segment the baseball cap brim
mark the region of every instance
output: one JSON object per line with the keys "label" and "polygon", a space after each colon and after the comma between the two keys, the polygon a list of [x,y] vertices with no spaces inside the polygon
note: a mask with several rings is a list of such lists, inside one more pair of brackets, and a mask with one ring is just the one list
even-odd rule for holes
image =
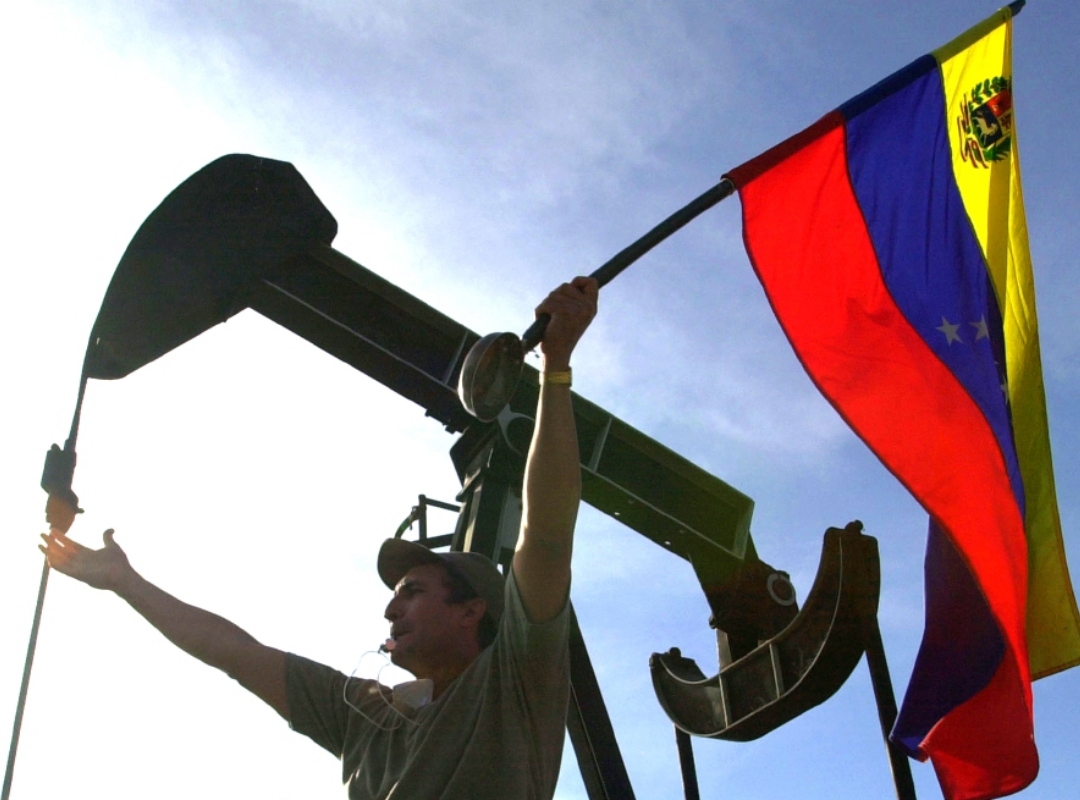
{"label": "baseball cap brim", "polygon": [[403,577],[414,567],[427,564],[441,564],[454,572],[464,579],[478,595],[486,601],[488,614],[497,621],[501,618],[504,602],[504,578],[492,561],[481,554],[455,551],[444,553],[437,553],[418,543],[401,539],[388,539],[381,546],[377,561],[377,570],[380,577],[389,588],[394,589]]}

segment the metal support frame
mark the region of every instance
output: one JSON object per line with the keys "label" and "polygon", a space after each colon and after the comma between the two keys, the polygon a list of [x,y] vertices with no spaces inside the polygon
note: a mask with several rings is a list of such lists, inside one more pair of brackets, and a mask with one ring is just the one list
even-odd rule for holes
{"label": "metal support frame", "polygon": [[897,707],[876,613],[865,618],[863,632],[866,658],[874,693],[883,738],[890,764],[897,800],[917,800],[909,758],[890,740],[889,736],[897,717]]}
{"label": "metal support frame", "polygon": [[567,728],[590,800],[634,800],[634,794],[604,701],[576,617],[571,608],[570,658],[571,678],[571,696],[567,719]]}
{"label": "metal support frame", "polygon": [[700,795],[694,758],[691,736],[677,727],[674,729],[684,790],[685,800],[700,800]]}
{"label": "metal support frame", "polygon": [[418,541],[428,547],[434,549],[450,545],[453,541],[454,533],[432,537],[428,536],[427,510],[429,506],[444,510],[453,512],[460,515],[461,506],[432,499],[423,494],[418,494],[418,504],[411,509],[410,513],[397,529],[394,538],[401,538],[406,530],[410,529],[414,522],[419,524]]}
{"label": "metal support frame", "polygon": [[[897,707],[875,613],[866,620],[865,633],[865,651],[883,738],[889,760],[897,800],[917,800],[909,758],[890,740],[889,735],[897,716]],[[684,789],[685,800],[700,800],[700,796],[691,736],[676,725],[674,730]]]}
{"label": "metal support frame", "polygon": [[453,549],[482,553],[505,568],[510,565],[520,526],[522,510],[521,489],[523,466],[500,435],[495,426],[460,437],[450,452],[463,487],[457,499],[461,502],[461,510],[453,541]]}

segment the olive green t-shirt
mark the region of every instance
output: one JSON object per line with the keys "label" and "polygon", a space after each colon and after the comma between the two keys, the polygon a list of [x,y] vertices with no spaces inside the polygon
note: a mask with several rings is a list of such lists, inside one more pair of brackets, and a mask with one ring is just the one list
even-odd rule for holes
{"label": "olive green t-shirt", "polygon": [[[291,726],[341,759],[349,800],[550,800],[554,793],[562,754],[569,694],[568,603],[554,620],[537,625],[528,621],[512,573],[507,578],[505,610],[496,639],[435,701],[417,710],[406,708],[407,722],[388,706],[384,687],[371,680],[351,679],[337,671],[290,653],[286,661],[286,680]],[[343,690],[348,692],[350,704],[363,710],[363,716],[343,701]]]}

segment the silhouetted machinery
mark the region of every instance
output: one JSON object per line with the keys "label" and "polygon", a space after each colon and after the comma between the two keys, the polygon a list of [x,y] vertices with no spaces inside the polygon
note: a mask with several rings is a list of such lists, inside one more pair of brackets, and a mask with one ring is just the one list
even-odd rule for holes
{"label": "silhouetted machinery", "polygon": [[[338,224],[291,164],[236,154],[209,164],[174,190],[138,229],[115,273],[90,336],[72,433],[63,451],[54,445],[47,462],[42,486],[77,503],[71,487],[79,412],[88,379],[119,379],[246,308],[254,309],[415,403],[458,438],[449,451],[462,485],[458,506],[422,499],[408,521],[421,518],[421,539],[429,545],[481,552],[508,565],[520,520],[521,478],[538,395],[538,375],[527,365],[511,402],[488,423],[467,414],[455,391],[463,359],[480,336],[331,248]],[[862,534],[859,522],[826,533],[819,574],[800,611],[788,576],[759,561],[749,532],[753,502],[743,494],[587,400],[575,395],[585,501],[692,565],[710,604],[718,639],[720,671],[710,678],[676,649],[651,657],[651,671],[658,699],[676,727],[688,798],[697,794],[688,734],[743,741],[760,737],[834,694],[877,638],[878,561],[876,540]],[[633,798],[632,790],[579,629],[575,621],[571,649],[573,692],[568,727],[590,798]],[[423,522],[426,503],[459,511],[452,535],[428,538]]]}

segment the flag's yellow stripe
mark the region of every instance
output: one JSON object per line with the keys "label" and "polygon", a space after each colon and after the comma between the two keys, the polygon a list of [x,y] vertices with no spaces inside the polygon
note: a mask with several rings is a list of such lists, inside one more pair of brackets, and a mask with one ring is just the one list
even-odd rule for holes
{"label": "flag's yellow stripe", "polygon": [[981,161],[971,136],[963,131],[964,110],[975,86],[999,76],[1011,80],[1011,24],[1007,8],[990,20],[934,53],[941,66],[946,102],[946,121],[952,148],[954,174],[969,217],[984,254],[1003,316],[1006,350],[1008,390],[1016,445],[1025,490],[1029,567],[1027,626],[1030,665],[1033,677],[1040,677],[1080,664],[1080,619],[1067,568],[1055,491],[1040,355],[1034,286],[1022,196],[1016,130],[1012,124],[1010,154],[1002,159]]}

